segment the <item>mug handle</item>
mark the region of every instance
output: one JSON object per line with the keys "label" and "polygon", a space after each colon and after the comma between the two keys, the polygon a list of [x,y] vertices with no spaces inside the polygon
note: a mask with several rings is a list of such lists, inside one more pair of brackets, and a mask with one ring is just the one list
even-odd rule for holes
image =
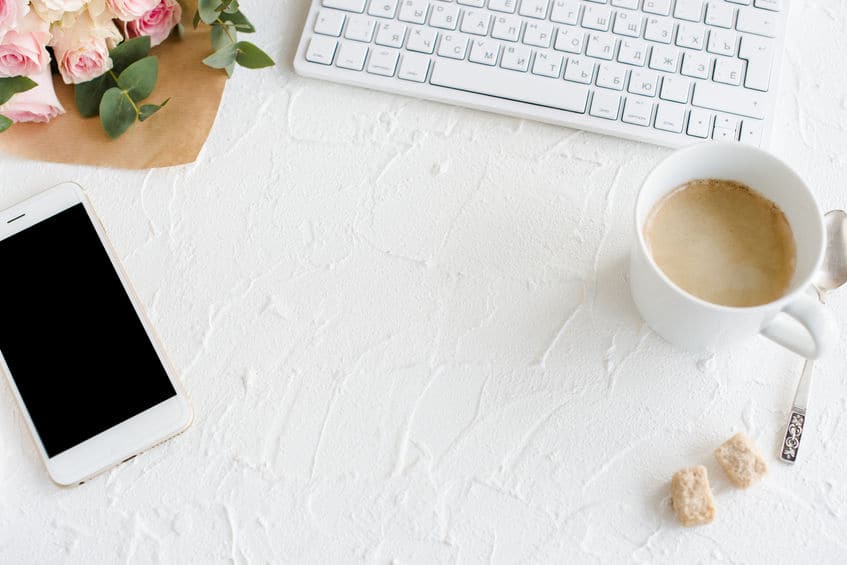
{"label": "mug handle", "polygon": [[819,302],[808,295],[802,295],[785,306],[781,312],[794,320],[789,320],[784,316],[776,315],[761,331],[762,335],[782,346],[808,359],[817,359],[824,355],[830,348],[838,332],[838,327],[833,314]]}

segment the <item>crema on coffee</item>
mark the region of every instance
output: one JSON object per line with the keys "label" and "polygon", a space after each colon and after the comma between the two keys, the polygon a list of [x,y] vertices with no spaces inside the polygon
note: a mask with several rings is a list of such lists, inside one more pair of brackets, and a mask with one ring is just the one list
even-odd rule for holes
{"label": "crema on coffee", "polygon": [[796,246],[791,228],[782,210],[774,203],[746,185],[733,181],[714,179],[689,181],[661,199],[651,211],[645,227],[645,237],[652,256],[657,265],[675,284],[694,296],[715,304],[739,307],[756,306],[774,301],[786,293],[794,273],[796,260]]}

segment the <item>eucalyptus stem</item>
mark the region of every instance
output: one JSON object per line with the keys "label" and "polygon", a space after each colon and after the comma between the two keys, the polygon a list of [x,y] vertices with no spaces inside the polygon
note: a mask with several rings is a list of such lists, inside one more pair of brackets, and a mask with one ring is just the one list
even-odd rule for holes
{"label": "eucalyptus stem", "polygon": [[236,43],[236,41],[227,28],[229,26],[226,26],[224,22],[219,18],[218,18],[215,23],[219,25],[230,41],[230,43]]}

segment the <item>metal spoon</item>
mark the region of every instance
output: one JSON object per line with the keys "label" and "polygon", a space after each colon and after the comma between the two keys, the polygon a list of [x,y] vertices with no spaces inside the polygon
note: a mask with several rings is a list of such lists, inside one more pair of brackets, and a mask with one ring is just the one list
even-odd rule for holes
{"label": "metal spoon", "polygon": [[[824,215],[827,235],[827,245],[823,263],[813,282],[821,303],[825,303],[825,294],[838,288],[847,283],[847,214],[842,210],[833,210]],[[796,391],[779,456],[784,463],[795,463],[804,429],[811,380],[814,364],[813,360],[806,360]]]}

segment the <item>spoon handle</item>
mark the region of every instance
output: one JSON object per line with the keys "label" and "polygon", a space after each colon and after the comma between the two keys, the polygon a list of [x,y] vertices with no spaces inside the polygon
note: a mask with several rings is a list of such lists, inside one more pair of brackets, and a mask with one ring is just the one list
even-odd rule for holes
{"label": "spoon handle", "polygon": [[779,456],[782,461],[788,463],[795,463],[803,433],[809,396],[810,386],[814,365],[813,360],[807,360],[805,364],[799,381],[790,415],[787,423],[784,437]]}

